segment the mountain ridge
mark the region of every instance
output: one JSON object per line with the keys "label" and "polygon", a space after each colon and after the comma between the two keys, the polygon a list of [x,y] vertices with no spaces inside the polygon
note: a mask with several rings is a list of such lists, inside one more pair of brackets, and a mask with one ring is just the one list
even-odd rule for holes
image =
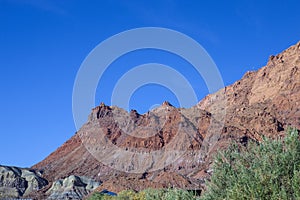
{"label": "mountain ridge", "polygon": [[[145,180],[148,187],[165,187],[179,182],[169,177],[169,181],[158,178],[168,174],[177,174],[183,177],[187,182],[186,188],[200,188],[204,181],[209,176],[210,160],[213,152],[228,145],[233,139],[242,142],[246,142],[250,139],[260,141],[263,136],[274,137],[280,136],[289,125],[300,129],[300,113],[299,109],[300,75],[299,69],[300,57],[300,41],[281,53],[270,57],[266,65],[256,71],[246,72],[242,79],[224,88],[213,94],[208,95],[196,105],[190,108],[173,108],[170,103],[166,102],[151,112],[140,114],[133,110],[129,112],[113,106],[107,106],[103,104],[94,108],[91,113],[88,121],[79,132],[43,161],[32,167],[45,170],[45,176],[51,180],[51,176],[58,177],[75,173],[91,176],[104,182],[100,188],[106,187],[118,192],[113,186],[123,177],[125,182],[133,189],[138,190],[143,189],[138,183]],[[104,135],[115,145],[124,149],[129,148],[141,148],[153,151],[167,146],[178,134],[178,124],[186,123],[186,128],[192,133],[190,138],[180,137],[176,140],[189,142],[187,148],[192,155],[183,155],[168,165],[152,171],[150,167],[133,159],[139,153],[128,154],[128,158],[119,162],[115,161],[107,162],[103,165],[100,160],[90,155],[83,141],[88,139],[80,135],[83,130],[93,134],[105,126]],[[197,151],[205,145],[209,148],[210,143],[203,143],[206,137],[212,137],[207,130],[214,130],[210,125],[215,116],[223,112],[220,105],[225,103],[226,107],[224,122],[216,146],[212,147],[211,153],[203,160],[199,161]],[[148,139],[138,138],[126,135],[124,127],[133,130],[134,125],[150,129],[158,125],[154,120],[159,120],[164,122],[161,127],[162,133],[157,132]],[[114,169],[121,164],[125,161],[134,163],[122,169]],[[133,175],[135,166],[145,169],[138,175]],[[185,147],[186,143],[179,143],[179,147],[172,144],[172,149],[181,149]],[[73,169],[63,165],[64,162],[77,167]],[[125,124],[115,123],[115,117]],[[147,134],[152,131],[140,131],[139,134]],[[143,173],[148,173],[143,179],[139,179]],[[168,114],[159,113],[165,109]],[[58,158],[64,158],[61,162]],[[68,158],[75,153],[78,154]],[[96,149],[94,153],[99,153]],[[108,150],[107,154],[112,153]]]}
{"label": "mountain ridge", "polygon": [[[298,107],[293,105],[298,103],[300,87],[299,80],[300,80],[298,67],[299,63],[300,42],[275,56],[270,56],[269,60],[265,66],[254,72],[246,72],[242,79],[224,88],[213,94],[208,95],[195,106],[187,109],[171,107],[174,112],[172,115],[172,121],[179,117],[177,111],[187,111],[191,115],[184,114],[191,117],[186,121],[190,121],[198,130],[197,134],[200,139],[195,142],[196,147],[200,148],[201,144],[207,133],[212,116],[219,112],[220,106],[220,97],[226,96],[226,118],[219,141],[219,145],[215,148],[226,146],[229,138],[244,140],[252,139],[260,141],[263,135],[271,136],[280,135],[287,126],[293,126],[300,129],[299,111]],[[134,122],[142,124],[149,123],[150,118],[147,119],[149,112],[141,115],[135,111],[129,112],[123,111],[116,107],[112,107],[102,104],[93,109],[89,117],[88,124],[93,120],[100,120],[103,126],[110,126],[113,120],[107,121],[107,117],[120,114],[126,116],[126,113],[130,115]],[[120,130],[115,129],[115,124],[111,130],[112,134],[108,134],[111,141],[120,142],[118,145],[124,145],[121,141],[129,142],[133,145],[140,145],[139,147],[151,148],[149,146],[145,146],[144,141],[137,142],[127,137],[124,138]],[[155,138],[154,143],[157,146],[153,149],[163,148],[164,142],[168,142],[175,134],[170,128],[165,132],[172,132],[169,135],[165,134],[162,142],[160,137]],[[165,106],[169,106],[169,103],[165,103],[153,111],[161,109]],[[192,170],[186,169],[186,173],[181,173],[188,177]],[[34,166],[34,168],[40,168],[44,166],[43,162]],[[282,98],[283,93],[292,97],[287,101],[286,95]],[[107,167],[99,165],[99,169],[103,168],[109,171]],[[179,163],[175,164],[179,168],[184,169]],[[285,79],[284,84],[275,84],[280,82]],[[104,176],[100,175],[101,179],[106,179]],[[116,113],[109,112],[116,109]],[[169,171],[176,171],[176,168]],[[193,119],[196,115],[198,119]],[[192,157],[187,160],[193,160]],[[118,172],[116,174],[123,174]],[[201,169],[198,174],[202,171]],[[285,90],[290,89],[290,91]]]}

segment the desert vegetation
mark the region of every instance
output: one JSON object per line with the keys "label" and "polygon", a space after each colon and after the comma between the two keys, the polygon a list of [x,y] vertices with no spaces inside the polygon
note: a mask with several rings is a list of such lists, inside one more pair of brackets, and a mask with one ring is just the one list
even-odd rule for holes
{"label": "desert vegetation", "polygon": [[214,172],[209,183],[207,185],[207,189],[201,198],[206,200],[227,199],[282,199],[300,199],[300,144],[298,130],[289,128],[284,138],[273,139],[265,138],[260,144],[253,141],[249,142],[246,147],[241,147],[236,144],[232,144],[228,149],[218,154],[214,162]]}

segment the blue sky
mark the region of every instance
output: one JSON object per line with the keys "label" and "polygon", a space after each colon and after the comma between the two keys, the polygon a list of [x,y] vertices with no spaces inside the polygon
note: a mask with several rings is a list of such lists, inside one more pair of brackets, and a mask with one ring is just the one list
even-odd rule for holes
{"label": "blue sky", "polygon": [[[150,1],[109,1],[33,0],[0,0],[0,89],[1,93],[0,114],[0,164],[20,166],[31,166],[44,158],[74,134],[75,130],[72,114],[72,90],[77,71],[85,58],[92,49],[102,41],[115,34],[129,29],[141,27],[161,27],[173,29],[181,32],[193,38],[205,48],[217,65],[223,78],[225,85],[231,84],[242,77],[247,70],[255,70],[265,65],[269,56],[280,52],[300,40],[299,11],[300,3],[296,1],[186,1],[173,0],[161,1],[156,0]],[[202,80],[197,76],[189,65],[175,56],[164,52],[150,50],[127,54],[114,62],[100,81],[103,85],[97,89],[96,102],[104,102],[110,105],[110,96],[115,83],[121,75],[132,67],[143,63],[154,62],[166,64],[175,68],[188,77],[197,93],[199,99],[205,96],[208,92]],[[136,91],[130,101],[130,107],[144,113],[151,105],[160,103],[166,99],[178,106],[176,98],[168,89],[154,85],[148,85]]]}

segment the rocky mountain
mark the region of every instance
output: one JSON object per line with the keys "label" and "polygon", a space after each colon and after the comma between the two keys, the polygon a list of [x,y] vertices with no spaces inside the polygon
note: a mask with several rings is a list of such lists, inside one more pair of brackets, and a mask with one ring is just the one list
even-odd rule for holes
{"label": "rocky mountain", "polygon": [[[290,126],[300,129],[300,42],[279,54],[271,57],[266,65],[257,71],[247,72],[242,79],[206,97],[196,105],[190,108],[176,108],[166,101],[160,107],[140,115],[135,109],[129,112],[117,107],[102,104],[93,109],[86,123],[76,134],[46,158],[32,167],[36,171],[42,172],[38,177],[49,182],[47,186],[42,185],[30,194],[38,199],[49,198],[63,199],[72,196],[72,198],[80,198],[95,189],[99,191],[106,189],[116,192],[126,189],[140,190],[149,187],[159,188],[164,187],[176,187],[201,190],[205,181],[212,172],[210,167],[212,155],[221,148],[225,147],[233,140],[246,144],[250,140],[260,141],[264,135],[271,137],[281,137],[286,128]],[[71,195],[76,191],[83,196]],[[6,184],[13,189],[15,184]],[[2,178],[0,184],[5,185]]]}

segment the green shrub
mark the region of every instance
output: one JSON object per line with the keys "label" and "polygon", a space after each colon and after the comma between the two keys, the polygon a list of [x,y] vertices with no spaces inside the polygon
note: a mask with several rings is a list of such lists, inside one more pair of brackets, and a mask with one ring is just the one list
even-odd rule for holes
{"label": "green shrub", "polygon": [[230,199],[276,199],[280,200],[287,199],[300,199],[300,145],[298,133],[296,129],[288,129],[284,139],[279,139],[273,140],[266,138],[259,144],[250,141],[246,147],[242,147],[235,144],[231,145],[228,149],[222,152],[217,155],[213,165],[213,174],[210,182],[207,183],[207,188],[201,199],[207,200]]}
{"label": "green shrub", "polygon": [[116,198],[115,196],[115,199],[126,200],[145,200],[144,194],[142,193],[136,193],[135,191],[129,190],[125,190],[121,192],[120,192]]}
{"label": "green shrub", "polygon": [[192,192],[189,192],[185,190],[179,189],[149,189],[151,188],[143,190],[137,193],[131,190],[125,190],[119,193],[118,196],[114,197],[108,196],[106,195],[94,194],[87,200],[139,200],[191,200],[196,198],[193,194]]}
{"label": "green shrub", "polygon": [[89,200],[100,200],[104,199],[103,196],[103,195],[97,193],[93,193],[88,199]]}
{"label": "green shrub", "polygon": [[93,193],[88,199],[89,200],[113,200],[114,198],[110,196],[102,194],[97,193]]}
{"label": "green shrub", "polygon": [[147,200],[186,200],[194,199],[196,198],[194,194],[191,192],[181,189],[174,189],[168,188],[170,189],[159,189],[161,190],[155,189],[148,189],[144,190],[146,199]]}

